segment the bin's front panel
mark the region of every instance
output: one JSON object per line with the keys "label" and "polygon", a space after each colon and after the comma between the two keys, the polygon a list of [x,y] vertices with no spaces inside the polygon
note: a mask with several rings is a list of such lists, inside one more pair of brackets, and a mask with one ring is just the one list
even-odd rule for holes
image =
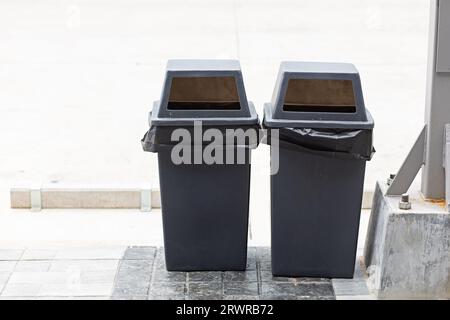
{"label": "bin's front panel", "polygon": [[164,234],[164,239],[166,258],[166,266],[169,271],[208,271],[245,270],[247,254],[247,241],[250,175],[250,164],[216,165],[208,165],[204,164],[194,165],[185,164],[177,165],[173,164],[171,158],[171,147],[158,153]]}
{"label": "bin's front panel", "polygon": [[280,148],[279,165],[279,172],[271,177],[272,257],[272,271],[275,275],[284,276],[337,277],[349,278],[353,276],[359,225],[365,167],[365,161],[359,160],[338,159],[319,155]]}

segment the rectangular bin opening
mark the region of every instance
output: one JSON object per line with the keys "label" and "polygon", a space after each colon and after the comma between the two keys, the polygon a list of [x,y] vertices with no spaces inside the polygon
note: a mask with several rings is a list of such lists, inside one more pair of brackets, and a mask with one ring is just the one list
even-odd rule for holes
{"label": "rectangular bin opening", "polygon": [[170,110],[238,110],[241,108],[235,78],[233,77],[178,77],[172,79],[171,89],[167,108]]}
{"label": "rectangular bin opening", "polygon": [[344,113],[356,113],[356,105],[352,81],[348,80],[308,79],[289,79],[288,86],[286,93],[283,106],[283,111],[304,112],[321,112]]}

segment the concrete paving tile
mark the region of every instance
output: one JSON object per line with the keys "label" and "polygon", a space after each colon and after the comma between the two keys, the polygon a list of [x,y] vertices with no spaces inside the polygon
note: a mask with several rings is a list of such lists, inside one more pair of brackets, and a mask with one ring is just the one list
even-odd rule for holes
{"label": "concrete paving tile", "polygon": [[26,283],[28,284],[18,283],[7,283],[3,290],[1,294],[2,297],[26,297],[24,296],[32,297],[37,296],[40,290],[42,285],[40,284],[32,284]]}
{"label": "concrete paving tile", "polygon": [[246,296],[258,296],[259,292],[258,291],[258,283],[256,282],[228,282],[224,283],[224,295],[227,296],[237,296],[241,295]]}
{"label": "concrete paving tile", "polygon": [[64,300],[108,300],[111,298],[108,296],[82,296],[78,297],[64,296],[51,296],[33,297],[21,296],[23,297],[17,296],[19,297],[0,297],[0,300],[57,300],[55,301]]}
{"label": "concrete paving tile", "polygon": [[256,254],[258,261],[271,261],[271,252],[270,248],[266,247],[257,247],[256,250]]}
{"label": "concrete paving tile", "polygon": [[[116,296],[114,295],[109,298],[111,300],[148,300],[148,297],[145,295],[127,296]],[[164,300],[168,300],[166,299],[161,299]]]}
{"label": "concrete paving tile", "polygon": [[51,261],[40,260],[38,261],[18,261],[17,266],[16,264],[15,271],[18,272],[42,272],[49,271],[51,265]]}
{"label": "concrete paving tile", "polygon": [[287,295],[292,295],[304,297],[312,297],[323,296],[325,297],[334,295],[332,286],[329,284],[320,284],[312,283],[296,284],[290,283],[263,282],[261,285],[261,295],[281,295],[279,296]]}
{"label": "concrete paving tile", "polygon": [[106,271],[85,271],[81,272],[81,277],[80,279],[81,283],[86,284],[94,284],[105,283],[110,284],[114,283],[115,278],[116,274],[116,271],[112,270],[108,270]]}
{"label": "concrete paving tile", "polygon": [[21,260],[50,260],[54,259],[57,253],[57,250],[36,249],[26,249],[23,254],[21,258]]}
{"label": "concrete paving tile", "polygon": [[250,247],[249,249],[248,247],[247,257],[247,261],[246,270],[248,270],[252,271],[256,270],[257,264],[257,259],[256,257],[257,251],[255,247]]}
{"label": "concrete paving tile", "polygon": [[333,296],[298,296],[297,295],[296,300],[335,300],[337,299]]}
{"label": "concrete paving tile", "polygon": [[257,261],[255,257],[248,257],[247,259],[246,270],[251,271],[255,271],[257,268]]}
{"label": "concrete paving tile", "polygon": [[156,253],[155,258],[156,269],[162,269],[166,270],[165,259],[165,257],[164,248],[160,247],[161,248],[158,248]]}
{"label": "concrete paving tile", "polygon": [[234,282],[236,281],[241,282],[245,281],[250,282],[254,282],[258,281],[257,272],[258,271],[253,271],[249,270],[251,271],[246,271],[242,272],[238,271],[228,271],[223,273],[223,281],[226,282]]}
{"label": "concrete paving tile", "polygon": [[186,282],[187,278],[187,273],[185,272],[171,272],[164,270],[160,269],[156,269],[153,275],[153,281],[158,282]]}
{"label": "concrete paving tile", "polygon": [[222,272],[188,272],[187,275],[187,281],[192,282],[221,282],[222,280]]}
{"label": "concrete paving tile", "polygon": [[6,284],[12,272],[0,272],[0,294],[3,288]]}
{"label": "concrete paving tile", "polygon": [[331,284],[331,280],[326,278],[316,278],[294,277],[283,277],[273,276],[272,271],[260,270],[260,277],[262,282],[280,282],[301,283],[314,283]]}
{"label": "concrete paving tile", "polygon": [[[93,259],[42,260],[42,258],[52,256],[52,250],[36,252],[25,250],[22,261],[6,260],[0,261],[0,291],[2,299],[56,299],[103,299],[107,298],[125,300],[180,300],[187,299],[199,300],[206,299],[249,300],[266,299],[289,300],[300,299],[304,300],[361,299],[374,299],[368,292],[364,279],[359,277],[352,279],[294,278],[280,277],[273,277],[270,268],[270,249],[265,247],[261,248],[249,248],[248,259],[253,257],[258,269],[241,272],[169,272],[165,270],[162,248],[146,247],[129,247],[124,253],[125,260],[111,259]],[[363,268],[357,265],[355,271],[363,276]],[[64,257],[76,257],[72,253]]]}
{"label": "concrete paving tile", "polygon": [[125,251],[123,258],[123,260],[154,260],[156,253],[156,248],[154,247],[139,247],[131,246],[133,247],[128,247]]}
{"label": "concrete paving tile", "polygon": [[187,285],[187,298],[197,300],[217,300],[223,298],[223,283],[215,283],[193,282],[189,282]]}
{"label": "concrete paving tile", "polygon": [[115,286],[118,287],[122,287],[126,288],[131,287],[140,287],[144,286],[148,287],[150,284],[151,278],[150,274],[145,274],[141,275],[133,273],[125,273],[121,272],[116,275],[115,280]]}
{"label": "concrete paving tile", "polygon": [[223,298],[223,300],[259,300],[259,296],[256,295],[256,296],[237,295],[235,296],[229,295],[225,295]]}
{"label": "concrete paving tile", "polygon": [[71,297],[42,297],[38,300],[109,300],[110,298],[110,296],[75,296]]}
{"label": "concrete paving tile", "polygon": [[19,249],[0,249],[0,261],[7,261],[20,260],[24,251],[25,250]]}
{"label": "concrete paving tile", "polygon": [[280,294],[263,294],[258,298],[261,300],[297,300],[297,296],[296,295]]}
{"label": "concrete paving tile", "polygon": [[157,282],[153,282],[150,288],[149,295],[149,300],[181,300],[185,299],[186,291],[186,283],[173,283]]}
{"label": "concrete paving tile", "polygon": [[8,283],[13,284],[57,284],[76,283],[80,283],[81,278],[79,274],[75,275],[68,272],[22,272],[14,271],[11,275],[9,279]]}
{"label": "concrete paving tile", "polygon": [[137,273],[135,272],[151,273],[153,268],[153,261],[151,260],[121,260],[119,266],[119,270],[127,270],[128,272],[132,272]]}
{"label": "concrete paving tile", "polygon": [[119,279],[116,275],[115,284],[114,282],[115,288],[146,288],[150,287],[151,282],[148,276],[144,278],[142,277],[138,277],[134,275],[129,275],[126,277],[120,277]]}
{"label": "concrete paving tile", "polygon": [[0,261],[0,272],[12,272],[14,269],[17,263],[17,261]]}
{"label": "concrete paving tile", "polygon": [[0,282],[0,294],[1,294],[3,290],[6,285],[6,282]]}
{"label": "concrete paving tile", "polygon": [[365,279],[332,279],[332,283],[335,294],[341,296],[347,295],[354,296],[360,296],[369,295],[368,288]]}
{"label": "concrete paving tile", "polygon": [[262,271],[270,271],[272,270],[271,261],[265,260],[261,260],[263,261],[257,261],[257,268]]}
{"label": "concrete paving tile", "polygon": [[40,289],[37,295],[40,296],[103,296],[110,296],[112,292],[113,284],[79,284],[43,284]]}
{"label": "concrete paving tile", "polygon": [[111,248],[88,248],[72,249],[68,249],[58,250],[54,258],[56,260],[117,260],[122,258],[125,251],[125,247],[113,247]]}
{"label": "concrete paving tile", "polygon": [[96,296],[76,297],[64,297],[60,296],[62,297],[0,297],[0,300],[108,300],[111,298],[108,296]]}
{"label": "concrete paving tile", "polygon": [[0,301],[22,301],[29,300],[39,300],[39,299],[35,297],[17,296],[10,296],[12,297],[4,296],[0,296]]}
{"label": "concrete paving tile", "polygon": [[119,260],[56,260],[51,262],[50,271],[94,271],[101,271],[116,270],[119,264]]}
{"label": "concrete paving tile", "polygon": [[113,290],[112,295],[118,297],[122,297],[143,296],[148,296],[149,288],[150,284],[149,283],[147,284],[142,284],[131,286],[118,286],[116,285]]}
{"label": "concrete paving tile", "polygon": [[347,295],[339,296],[341,295],[336,295],[336,300],[377,300],[375,296],[369,295]]}
{"label": "concrete paving tile", "polygon": [[154,295],[150,295],[148,298],[148,300],[186,300],[186,296],[184,295],[174,295],[166,296]]}

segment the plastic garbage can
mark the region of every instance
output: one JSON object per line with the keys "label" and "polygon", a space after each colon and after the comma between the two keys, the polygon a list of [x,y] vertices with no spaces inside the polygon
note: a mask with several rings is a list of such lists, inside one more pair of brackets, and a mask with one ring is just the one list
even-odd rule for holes
{"label": "plastic garbage can", "polygon": [[[158,153],[158,160],[166,266],[168,271],[211,271],[246,270],[250,178],[250,151],[258,145],[259,120],[253,104],[247,100],[239,62],[232,60],[169,60],[167,66],[166,76],[160,100],[155,102],[150,117],[150,128],[142,140],[143,150]],[[205,158],[205,152],[217,157],[214,162]],[[244,139],[236,138],[239,132],[249,133]],[[177,138],[188,133],[191,138],[186,141]],[[212,143],[223,150],[211,151]],[[190,145],[191,149],[180,150]],[[174,155],[183,159],[174,159]],[[256,139],[252,134],[256,133]]]}
{"label": "plastic garbage can", "polygon": [[[267,143],[271,145],[271,209],[272,273],[278,276],[352,278],[354,271],[366,160],[370,160],[374,151],[372,144],[373,119],[365,107],[359,74],[353,64],[282,62],[271,103],[265,104],[263,126],[267,131]],[[275,138],[274,129],[278,130],[278,159],[274,159]]]}

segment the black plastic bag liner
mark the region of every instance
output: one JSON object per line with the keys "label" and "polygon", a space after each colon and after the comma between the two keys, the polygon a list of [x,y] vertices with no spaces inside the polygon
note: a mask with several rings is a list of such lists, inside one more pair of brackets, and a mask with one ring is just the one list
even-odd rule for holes
{"label": "black plastic bag liner", "polygon": [[[279,144],[280,148],[285,148],[305,152],[309,152],[328,157],[344,159],[370,160],[375,152],[375,150],[372,145],[372,129],[351,130],[345,129],[324,129],[302,128],[279,128]],[[264,127],[266,130],[266,136],[261,142],[271,145],[271,128]]]}
{"label": "black plastic bag liner", "polygon": [[[179,141],[172,141],[171,137],[174,130],[182,128],[188,130],[191,135],[191,145],[194,145],[194,126],[158,126],[150,125],[150,129],[145,134],[141,141],[142,146],[144,151],[156,153],[163,148],[172,147],[180,143]],[[251,125],[240,125],[232,126],[226,125],[208,126],[206,125],[202,126],[202,134],[209,129],[217,129],[223,134],[223,144],[225,147],[227,140],[227,136],[231,133],[227,133],[227,129],[231,129],[236,130],[241,129],[247,131],[248,129],[255,130],[257,141],[251,141],[247,138],[242,146],[235,143],[231,146],[236,147],[250,149],[254,149],[258,146],[262,136],[260,131],[261,127],[259,123]],[[202,141],[202,145],[209,145],[215,141]]]}

